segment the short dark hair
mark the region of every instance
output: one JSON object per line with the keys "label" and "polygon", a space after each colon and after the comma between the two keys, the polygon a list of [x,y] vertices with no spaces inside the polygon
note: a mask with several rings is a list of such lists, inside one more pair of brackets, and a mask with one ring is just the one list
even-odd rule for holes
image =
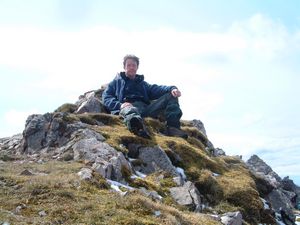
{"label": "short dark hair", "polygon": [[126,62],[129,58],[130,59],[134,60],[137,64],[138,67],[139,65],[139,58],[136,56],[132,54],[128,54],[124,57],[123,62],[123,66],[125,67]]}

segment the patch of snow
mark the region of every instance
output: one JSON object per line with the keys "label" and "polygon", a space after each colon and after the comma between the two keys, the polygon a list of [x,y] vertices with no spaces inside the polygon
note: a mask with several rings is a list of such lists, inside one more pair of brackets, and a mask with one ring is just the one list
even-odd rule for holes
{"label": "patch of snow", "polygon": [[296,221],[299,219],[300,219],[300,215],[298,215],[297,214],[295,223],[298,225],[300,225],[300,222]]}
{"label": "patch of snow", "polygon": [[112,188],[119,192],[119,191],[122,192],[119,188],[120,187],[126,188],[126,189],[130,190],[134,190],[136,189],[127,185],[125,185],[116,181],[110,180],[111,179],[106,179],[107,183],[109,183]]}
{"label": "patch of snow", "polygon": [[264,207],[264,209],[270,209],[269,205],[268,205],[266,200],[262,198],[260,198],[263,203]]}
{"label": "patch of snow", "polygon": [[179,167],[176,167],[176,172],[181,176],[183,180],[186,180],[186,176],[185,173],[183,169]]}
{"label": "patch of snow", "polygon": [[146,178],[148,176],[138,171],[135,171],[135,172],[137,175],[138,176],[141,178]]}

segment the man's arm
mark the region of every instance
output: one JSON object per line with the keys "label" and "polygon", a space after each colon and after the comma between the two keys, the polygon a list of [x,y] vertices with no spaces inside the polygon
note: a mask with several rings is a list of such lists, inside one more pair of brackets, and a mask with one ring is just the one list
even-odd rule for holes
{"label": "man's arm", "polygon": [[121,104],[117,97],[116,88],[116,82],[114,79],[113,81],[109,83],[108,87],[106,89],[103,93],[102,97],[103,103],[111,112],[120,110]]}
{"label": "man's arm", "polygon": [[151,85],[146,82],[145,81],[147,89],[147,90],[150,100],[153,100],[158,98],[167,93],[171,92],[171,94],[175,97],[180,97],[181,95],[180,91],[178,90],[176,86],[172,86],[158,85],[155,84]]}

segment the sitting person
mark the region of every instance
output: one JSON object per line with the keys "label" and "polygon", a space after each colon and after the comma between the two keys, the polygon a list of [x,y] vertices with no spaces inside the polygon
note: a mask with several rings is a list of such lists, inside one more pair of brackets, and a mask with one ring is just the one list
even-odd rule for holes
{"label": "sitting person", "polygon": [[125,123],[130,131],[139,136],[147,138],[151,138],[150,137],[146,129],[142,118],[147,117],[157,118],[163,112],[166,119],[167,129],[167,135],[172,136],[187,138],[187,134],[180,129],[180,119],[182,115],[182,112],[179,106],[178,99],[181,95],[181,93],[176,86],[152,85],[146,82],[143,75],[138,75],[137,72],[139,65],[139,58],[134,55],[125,55],[123,62],[124,72],[118,73],[114,80],[109,83],[102,96],[104,105],[109,109],[112,114],[120,114],[123,118]]}

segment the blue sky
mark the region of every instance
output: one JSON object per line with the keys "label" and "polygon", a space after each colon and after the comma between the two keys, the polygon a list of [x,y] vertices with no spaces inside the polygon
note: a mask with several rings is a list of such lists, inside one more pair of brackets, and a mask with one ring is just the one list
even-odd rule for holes
{"label": "blue sky", "polygon": [[258,0],[249,1],[237,0],[226,1],[216,0],[207,1],[197,0],[183,1],[175,0],[145,1],[129,0],[125,1],[113,0],[109,1],[75,0],[28,1],[0,0],[0,90],[1,94],[0,123],[0,137],[9,136],[23,131],[27,116],[33,113],[42,113],[51,112],[65,102],[75,103],[79,95],[87,91],[95,89],[110,81],[118,71],[122,70],[122,57],[128,53],[136,54],[141,60],[139,72],[145,75],[147,82],[178,86],[183,95],[180,100],[184,114],[183,119],[199,119],[204,122],[208,135],[215,146],[224,149],[228,155],[243,155],[244,160],[256,153],[283,177],[288,175],[300,185],[300,118],[299,90],[300,24],[300,1]]}

